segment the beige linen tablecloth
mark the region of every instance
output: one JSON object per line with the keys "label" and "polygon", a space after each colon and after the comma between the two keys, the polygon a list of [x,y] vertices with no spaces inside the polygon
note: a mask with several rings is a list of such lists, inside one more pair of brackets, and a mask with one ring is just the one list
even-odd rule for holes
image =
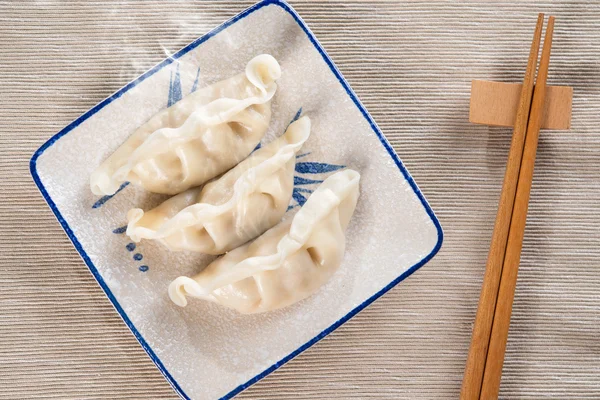
{"label": "beige linen tablecloth", "polygon": [[[349,0],[334,2],[291,1],[318,37],[396,149],[435,210],[445,230],[445,243],[438,257],[321,342],[239,396],[244,399],[450,399],[458,396],[510,139],[510,130],[468,124],[470,79],[521,81],[538,11],[557,15],[549,82],[575,87],[572,131],[544,131],[541,137],[500,397],[509,399],[570,398],[600,398],[600,207],[600,5],[596,2],[568,1],[445,2],[425,1],[414,2]],[[165,57],[251,4],[247,1],[129,1],[1,1],[0,12],[0,399],[46,398],[172,399],[176,396],[111,306],[61,229],[30,178],[28,167],[29,156],[48,138],[92,106]]]}

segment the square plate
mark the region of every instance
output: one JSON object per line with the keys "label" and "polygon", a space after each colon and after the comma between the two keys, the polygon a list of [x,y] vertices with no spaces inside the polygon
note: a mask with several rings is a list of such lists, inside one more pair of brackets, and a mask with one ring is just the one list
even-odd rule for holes
{"label": "square plate", "polygon": [[[282,1],[267,0],[253,6],[168,58],[94,107],[49,140],[34,155],[30,164],[33,179],[79,253],[114,306],[147,353],[176,391],[184,398],[229,398],[265,376],[328,334],[432,258],[442,245],[442,231],[438,220],[392,148],[309,29],[292,8]],[[195,89],[239,73],[252,57],[262,53],[272,54],[281,64],[283,73],[273,103],[273,116],[264,143],[282,133],[290,120],[300,113],[311,117],[312,133],[297,161],[294,195],[291,204],[293,213],[322,179],[345,165],[361,172],[361,197],[347,233],[347,248],[344,262],[331,280],[313,296],[288,308],[265,314],[241,315],[217,305],[193,301],[184,309],[170,303],[166,289],[173,278],[197,272],[213,258],[187,253],[170,253],[157,243],[144,241],[135,246],[124,233],[126,211],[134,206],[151,207],[165,198],[125,184],[115,196],[93,197],[89,187],[89,174],[140,125],[154,114]]]}

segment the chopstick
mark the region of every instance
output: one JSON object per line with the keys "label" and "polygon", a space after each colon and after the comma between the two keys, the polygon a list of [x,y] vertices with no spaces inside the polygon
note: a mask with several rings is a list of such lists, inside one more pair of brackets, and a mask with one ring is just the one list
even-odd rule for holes
{"label": "chopstick", "polygon": [[544,15],[539,13],[531,47],[516,117],[496,218],[482,286],[478,308],[474,324],[471,343],[465,369],[460,398],[462,400],[475,400],[479,398],[494,315],[511,220],[516,191],[530,111],[536,67],[543,27]]}
{"label": "chopstick", "polygon": [[554,17],[550,16],[548,22],[531,109],[526,136],[513,211],[502,273],[486,362],[480,399],[494,399],[498,396],[508,334],[522,246],[527,214],[541,122],[545,100],[546,88],[554,25]]}

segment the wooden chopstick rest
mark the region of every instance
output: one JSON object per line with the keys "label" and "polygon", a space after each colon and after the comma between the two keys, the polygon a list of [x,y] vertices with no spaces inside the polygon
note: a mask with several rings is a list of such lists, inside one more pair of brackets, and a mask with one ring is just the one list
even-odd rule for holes
{"label": "wooden chopstick rest", "polygon": [[[471,91],[469,121],[472,123],[496,126],[513,127],[515,121],[522,84],[477,80],[472,80]],[[546,98],[543,111],[541,125],[541,129],[554,129],[563,130],[570,129],[573,92],[573,88],[566,86],[547,86]]]}

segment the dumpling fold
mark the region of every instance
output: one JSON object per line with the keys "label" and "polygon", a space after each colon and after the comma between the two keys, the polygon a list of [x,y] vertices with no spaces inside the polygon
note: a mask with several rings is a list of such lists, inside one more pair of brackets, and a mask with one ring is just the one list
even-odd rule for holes
{"label": "dumpling fold", "polygon": [[297,153],[310,135],[310,119],[305,116],[290,124],[283,135],[253,153],[246,159],[222,176],[200,188],[190,189],[167,200],[157,207],[147,212],[137,208],[128,211],[128,225],[126,233],[136,242],[142,239],[157,239],[172,250],[187,250],[216,255],[233,249],[258,236],[279,222],[286,211],[291,199],[294,182],[294,173]]}
{"label": "dumpling fold", "polygon": [[199,185],[227,171],[250,154],[265,134],[271,118],[271,100],[277,88],[275,81],[281,76],[280,64],[271,56],[263,53],[249,61],[243,73],[198,90],[157,114],[136,130],[111,156],[106,159],[91,176],[90,183],[92,192],[97,195],[113,195],[123,183],[127,181],[155,193],[176,194]]}
{"label": "dumpling fold", "polygon": [[354,212],[359,194],[360,173],[347,169],[332,175],[319,186],[293,218],[282,222],[253,241],[242,246],[215,260],[193,278],[183,276],[176,279],[171,283],[168,290],[171,300],[179,306],[185,306],[187,302],[186,295],[221,304],[245,314],[264,312],[288,306],[311,295],[329,279],[341,264],[345,249],[345,230]]}

